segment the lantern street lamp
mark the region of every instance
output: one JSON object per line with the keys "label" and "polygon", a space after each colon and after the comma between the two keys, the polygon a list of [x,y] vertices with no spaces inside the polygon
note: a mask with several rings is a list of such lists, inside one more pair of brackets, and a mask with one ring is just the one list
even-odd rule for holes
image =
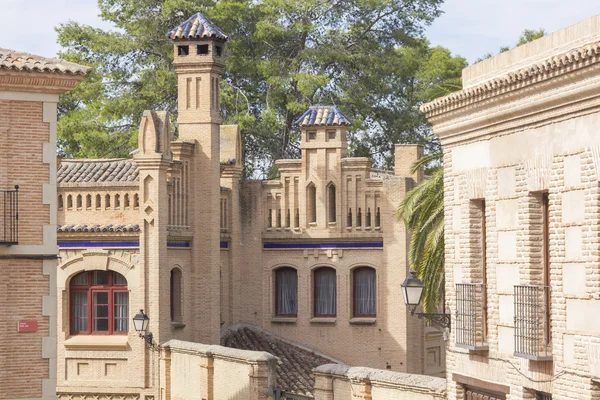
{"label": "lantern street lamp", "polygon": [[145,340],[148,345],[154,350],[155,344],[153,340],[153,334],[149,332],[150,333],[144,333],[147,331],[149,324],[149,318],[143,311],[143,309],[140,309],[140,312],[133,317],[133,322],[135,330],[139,333],[139,337]]}
{"label": "lantern street lamp", "polygon": [[[424,287],[423,283],[416,275],[415,271],[411,270],[409,275],[401,285],[405,304],[409,309],[411,316],[415,314],[416,307],[420,304]],[[416,313],[417,317],[420,319],[424,318],[439,326],[450,329],[451,325],[451,318],[450,314],[440,313]]]}

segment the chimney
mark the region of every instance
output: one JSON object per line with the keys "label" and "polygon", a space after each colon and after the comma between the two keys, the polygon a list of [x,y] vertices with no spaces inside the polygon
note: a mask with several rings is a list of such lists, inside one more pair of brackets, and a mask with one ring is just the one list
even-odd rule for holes
{"label": "chimney", "polygon": [[410,172],[415,162],[423,156],[423,146],[414,144],[395,144],[395,175],[398,176],[411,177],[418,185],[424,178],[424,172],[422,169],[413,174]]}

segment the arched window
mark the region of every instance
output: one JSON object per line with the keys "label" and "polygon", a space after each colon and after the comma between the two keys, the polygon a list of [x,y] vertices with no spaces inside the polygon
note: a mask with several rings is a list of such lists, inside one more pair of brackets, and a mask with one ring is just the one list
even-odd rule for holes
{"label": "arched window", "polygon": [[98,194],[96,196],[96,201],[95,205],[96,209],[101,209],[101,196],[102,195]]}
{"label": "arched window", "polygon": [[119,209],[120,207],[120,194],[115,194],[114,199],[114,207],[115,209]]}
{"label": "arched window", "polygon": [[376,317],[376,273],[375,269],[368,267],[355,268],[353,272],[353,315],[356,317]]}
{"label": "arched window", "polygon": [[333,268],[323,267],[315,270],[314,273],[314,317],[336,317],[336,273]]}
{"label": "arched window", "polygon": [[109,209],[111,206],[111,198],[109,194],[106,194],[105,197],[105,209]]}
{"label": "arched window", "polygon": [[139,196],[136,192],[136,194],[134,194],[134,198],[133,205],[134,209],[137,209],[139,206]]}
{"label": "arched window", "polygon": [[336,202],[336,189],[335,185],[332,183],[328,186],[327,190],[327,194],[328,200],[327,198],[328,206],[328,222],[333,223],[337,222],[336,221],[336,209],[337,211]]}
{"label": "arched window", "polygon": [[73,202],[72,195],[68,194],[70,195],[67,195],[67,209],[72,209],[73,207]]}
{"label": "arched window", "polygon": [[182,311],[181,302],[182,298],[181,294],[182,276],[181,271],[177,268],[173,268],[171,271],[170,283],[171,303],[171,321],[176,322],[182,322]]}
{"label": "arched window", "polygon": [[77,195],[76,201],[76,205],[77,209],[82,209],[82,195]]}
{"label": "arched window", "polygon": [[86,209],[91,209],[92,207],[92,196],[91,194],[87,194],[86,197]]}
{"label": "arched window", "polygon": [[317,219],[316,202],[316,186],[312,183],[307,186],[307,217],[309,223],[316,223]]}
{"label": "arched window", "polygon": [[275,275],[275,289],[276,315],[284,317],[297,317],[298,301],[298,281],[297,272],[294,268],[288,267],[283,267],[276,270]]}
{"label": "arched window", "polygon": [[62,210],[64,206],[63,200],[63,196],[62,195],[58,195],[58,210]]}
{"label": "arched window", "polygon": [[125,277],[115,271],[87,271],[74,276],[70,283],[70,294],[71,312],[70,319],[71,325],[70,330],[72,334],[127,334],[128,330],[129,317],[128,306],[129,294]]}
{"label": "arched window", "polygon": [[130,199],[129,194],[126,193],[124,196],[124,208],[128,209],[130,206]]}

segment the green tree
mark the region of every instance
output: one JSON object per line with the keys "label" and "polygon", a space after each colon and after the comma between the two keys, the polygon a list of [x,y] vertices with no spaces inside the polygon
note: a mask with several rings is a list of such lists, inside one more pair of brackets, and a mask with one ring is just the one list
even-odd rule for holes
{"label": "green tree", "polygon": [[[398,208],[398,219],[404,223],[411,233],[411,237],[409,253],[409,263],[422,281],[424,285],[422,304],[426,312],[435,312],[441,305],[444,294],[444,211],[443,194],[444,190],[443,181],[443,155],[440,147],[427,156],[422,158],[413,165],[413,173],[420,169],[427,169],[427,177],[422,183],[409,192]],[[436,90],[431,93],[430,100],[463,88],[459,79],[449,79],[442,84],[437,85]],[[519,40],[517,46],[527,43],[545,35],[544,29],[537,30],[525,30]],[[502,48],[500,52],[507,51],[509,48]],[[489,54],[483,58],[489,58],[493,56]]]}
{"label": "green tree", "polygon": [[230,35],[221,104],[224,123],[239,123],[243,134],[247,168],[251,171],[262,168],[268,171],[274,159],[298,156],[299,136],[293,122],[312,104],[337,104],[353,121],[350,137],[354,154],[374,157],[379,166],[391,166],[393,158],[393,143],[406,142],[425,143],[430,135],[428,125],[417,109],[431,91],[448,79],[459,77],[465,61],[442,48],[430,48],[428,42],[422,38],[422,28],[440,14],[439,6],[443,0],[336,0],[325,2],[318,0],[224,0],[217,2],[206,0],[99,0],[100,16],[117,28],[113,31],[105,31],[71,21],[57,28],[59,42],[63,48],[62,58],[94,66],[92,74],[73,91],[60,100],[59,143],[68,154],[79,157],[103,157],[124,156],[135,147],[139,119],[144,109],[167,109],[176,117],[176,84],[172,61],[172,44],[165,34],[193,13],[199,11],[205,14]]}

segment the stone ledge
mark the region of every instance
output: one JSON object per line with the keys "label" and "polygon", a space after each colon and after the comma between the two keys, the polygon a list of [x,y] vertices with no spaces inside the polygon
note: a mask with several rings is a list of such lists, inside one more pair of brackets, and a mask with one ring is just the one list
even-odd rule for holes
{"label": "stone ledge", "polygon": [[376,318],[372,317],[354,317],[349,320],[350,325],[372,325],[376,324],[377,320]]}
{"label": "stone ledge", "polygon": [[274,317],[271,319],[271,323],[296,323],[297,321],[297,317]]}
{"label": "stone ledge", "polygon": [[76,336],[71,336],[64,341],[64,348],[71,350],[126,350],[129,348],[128,343],[128,335],[114,335],[110,336],[106,335],[78,335]]}
{"label": "stone ledge", "polygon": [[353,367],[342,364],[326,364],[313,369],[313,373],[324,375],[332,375],[346,378],[351,380],[362,381],[369,380],[375,385],[379,385],[405,387],[410,387],[412,391],[432,392],[442,394],[446,392],[446,379],[442,378],[423,375],[403,373],[399,372],[362,367]]}
{"label": "stone ledge", "polygon": [[203,355],[202,354],[218,357],[228,358],[252,362],[267,362],[279,360],[278,358],[264,351],[256,351],[242,350],[216,345],[207,345],[203,344],[172,339],[161,345],[161,347],[168,348],[173,352],[179,352]]}

